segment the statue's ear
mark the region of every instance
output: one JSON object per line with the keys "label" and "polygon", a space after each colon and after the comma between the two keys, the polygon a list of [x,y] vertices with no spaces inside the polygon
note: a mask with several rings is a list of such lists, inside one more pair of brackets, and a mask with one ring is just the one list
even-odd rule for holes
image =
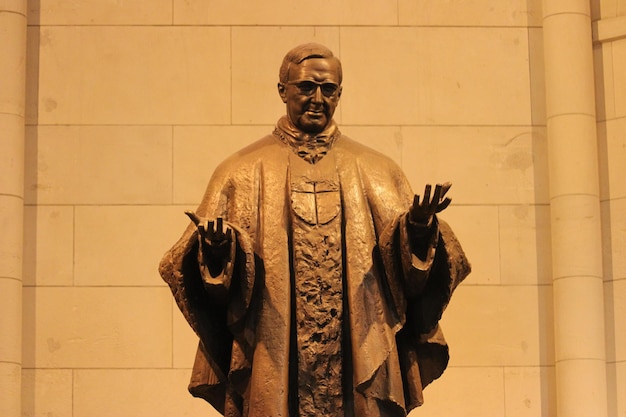
{"label": "statue's ear", "polygon": [[277,85],[278,91],[283,103],[286,103],[287,101],[286,89],[286,85],[282,83],[279,82]]}

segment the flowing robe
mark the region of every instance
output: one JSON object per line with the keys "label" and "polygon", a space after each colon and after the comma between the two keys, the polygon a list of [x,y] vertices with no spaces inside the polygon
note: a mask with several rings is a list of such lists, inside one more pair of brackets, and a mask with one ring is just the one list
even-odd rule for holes
{"label": "flowing robe", "polygon": [[[236,244],[221,274],[212,277],[198,259],[197,229],[191,224],[177,243],[165,254],[160,266],[161,275],[170,286],[179,307],[200,339],[189,389],[192,394],[204,398],[227,417],[295,417],[290,398],[293,381],[293,249],[291,231],[292,199],[289,181],[292,149],[273,135],[268,135],[224,161],[213,175],[197,212],[199,216],[222,219],[234,230]],[[424,236],[411,236],[406,215],[414,196],[404,175],[392,160],[342,135],[330,149],[339,183],[344,311],[344,372],[349,374],[346,415],[365,417],[403,416],[423,402],[422,389],[443,373],[448,361],[448,349],[438,322],[455,288],[471,270],[455,236],[446,223],[438,219]]]}

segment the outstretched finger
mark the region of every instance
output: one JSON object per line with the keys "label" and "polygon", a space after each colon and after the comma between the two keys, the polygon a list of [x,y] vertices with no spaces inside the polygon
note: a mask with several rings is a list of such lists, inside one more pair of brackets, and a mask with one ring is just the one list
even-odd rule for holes
{"label": "outstretched finger", "polygon": [[420,197],[417,193],[414,197],[412,208],[413,206],[413,210],[414,209],[420,205]]}
{"label": "outstretched finger", "polygon": [[207,238],[210,242],[211,241],[215,239],[215,234],[214,223],[216,223],[212,220],[209,220],[207,223]]}
{"label": "outstretched finger", "polygon": [[432,201],[430,201],[430,206],[429,208],[431,212],[435,212],[439,204],[441,197],[441,192],[442,188],[441,184],[437,184],[434,191],[433,198],[432,196]]}
{"label": "outstretched finger", "polygon": [[220,217],[219,216],[216,220],[217,224],[216,223],[215,236],[217,239],[221,239],[224,237],[223,226],[223,219]]}
{"label": "outstretched finger", "polygon": [[446,183],[441,184],[441,192],[440,199],[444,198],[447,193],[453,184],[450,182],[444,182]]}
{"label": "outstretched finger", "polygon": [[191,219],[193,223],[197,226],[199,225],[201,220],[200,219],[193,211],[186,210],[184,213]]}
{"label": "outstretched finger", "polygon": [[429,205],[430,201],[431,189],[431,185],[429,184],[428,183],[425,187],[423,199],[423,204],[428,205]]}
{"label": "outstretched finger", "polygon": [[447,208],[450,204],[451,203],[451,199],[446,197],[440,204],[438,204],[436,211],[438,213],[442,211]]}

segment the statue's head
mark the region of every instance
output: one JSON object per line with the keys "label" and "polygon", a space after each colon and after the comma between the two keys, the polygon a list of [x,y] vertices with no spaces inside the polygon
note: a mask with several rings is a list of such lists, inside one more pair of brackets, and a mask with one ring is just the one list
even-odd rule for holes
{"label": "statue's head", "polygon": [[318,133],[322,131],[331,123],[333,115],[342,93],[342,70],[340,62],[329,49],[322,45],[311,43],[307,43],[296,47],[289,51],[284,58],[279,73],[278,91],[282,100],[286,105],[287,115],[295,127],[307,133]]}

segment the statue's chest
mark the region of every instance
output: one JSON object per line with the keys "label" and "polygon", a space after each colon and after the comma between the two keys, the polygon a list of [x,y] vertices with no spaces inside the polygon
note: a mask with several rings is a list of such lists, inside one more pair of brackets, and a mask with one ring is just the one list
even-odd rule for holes
{"label": "statue's chest", "polygon": [[290,227],[292,246],[294,313],[295,340],[297,345],[298,381],[298,414],[302,417],[343,415],[343,392],[342,383],[343,365],[342,356],[343,287],[341,193],[334,158],[331,153],[312,166],[294,155],[290,159],[289,196],[291,206]]}

